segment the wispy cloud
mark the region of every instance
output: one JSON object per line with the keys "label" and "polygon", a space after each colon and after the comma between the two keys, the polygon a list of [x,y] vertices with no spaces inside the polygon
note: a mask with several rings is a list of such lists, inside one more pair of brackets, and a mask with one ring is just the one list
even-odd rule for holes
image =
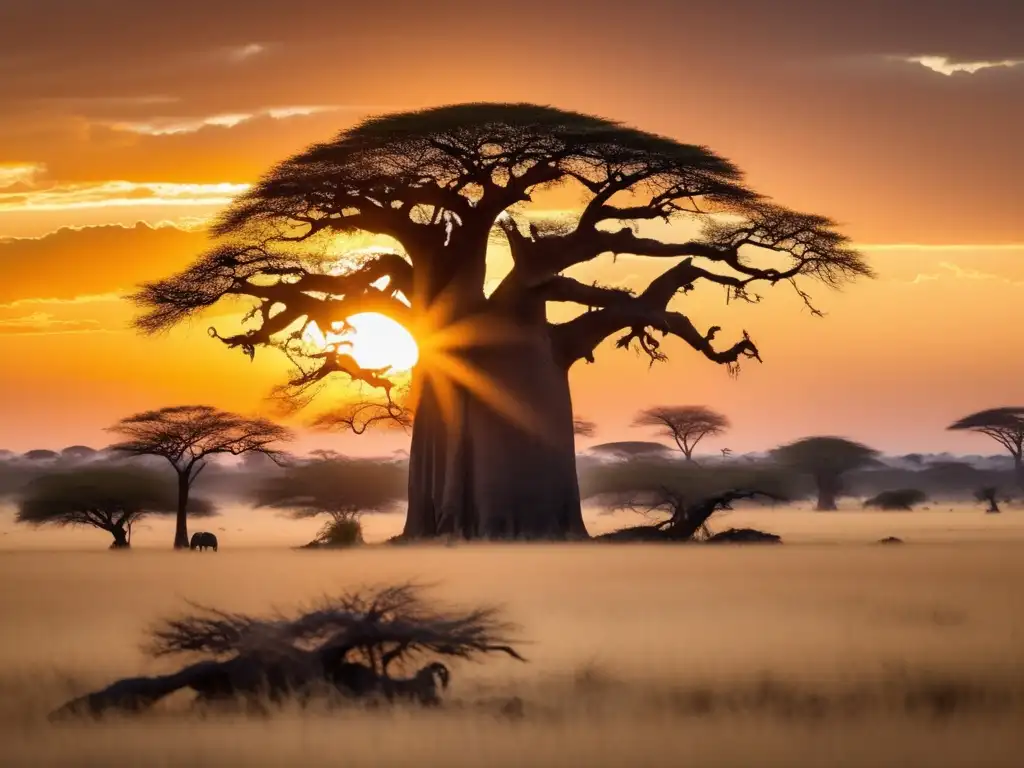
{"label": "wispy cloud", "polygon": [[288,106],[268,108],[250,112],[227,113],[195,117],[157,117],[142,121],[123,121],[103,123],[114,130],[152,136],[163,136],[192,133],[211,127],[232,128],[260,117],[267,117],[278,120],[307,116],[339,110],[340,106]]}
{"label": "wispy cloud", "polygon": [[99,183],[58,185],[15,192],[0,192],[0,214],[10,212],[58,211],[118,207],[161,206],[223,206],[248,189],[250,184],[225,183],[190,184],[186,183],[109,181]]}
{"label": "wispy cloud", "polygon": [[0,310],[8,310],[41,306],[61,305],[59,306],[117,302],[123,300],[123,294],[115,292],[110,293],[83,295],[70,298],[32,298],[20,299],[6,303],[0,303]]}
{"label": "wispy cloud", "polygon": [[234,62],[242,62],[260,55],[266,52],[267,46],[261,43],[255,42],[239,46],[235,46],[227,49],[225,53],[228,59]]}
{"label": "wispy cloud", "polygon": [[68,320],[62,320],[49,313],[43,312],[37,312],[24,316],[6,319],[0,319],[0,335],[32,335],[66,333],[92,333],[105,331],[97,320],[90,319]]}
{"label": "wispy cloud", "polygon": [[18,237],[0,237],[0,246],[26,241],[41,241],[56,235],[66,232],[76,233],[109,229],[134,230],[142,227],[152,230],[170,228],[188,232],[195,232],[205,229],[209,224],[212,217],[196,216],[181,216],[173,219],[156,221],[148,221],[140,220],[130,223],[115,223],[93,224],[78,226],[64,226],[38,235]]}
{"label": "wispy cloud", "polygon": [[36,179],[45,174],[46,166],[41,163],[16,163],[14,164],[0,164],[0,190],[9,188],[18,185],[32,185]]}
{"label": "wispy cloud", "polygon": [[969,268],[962,267],[954,263],[943,261],[938,265],[945,272],[929,273],[918,273],[909,283],[914,284],[922,284],[936,281],[945,278],[951,278],[959,280],[980,281],[992,281],[1012,285],[1024,285],[1024,281],[1019,281],[1000,275]]}
{"label": "wispy cloud", "polygon": [[918,64],[942,75],[949,76],[960,73],[973,74],[983,70],[997,68],[1009,68],[1024,65],[1024,59],[1008,59],[993,61],[951,61],[947,56],[922,56],[903,58],[905,62]]}
{"label": "wispy cloud", "polygon": [[993,243],[933,244],[904,243],[858,243],[854,246],[861,251],[930,251],[934,252],[953,251],[993,252],[1006,251],[1024,251],[1024,243]]}

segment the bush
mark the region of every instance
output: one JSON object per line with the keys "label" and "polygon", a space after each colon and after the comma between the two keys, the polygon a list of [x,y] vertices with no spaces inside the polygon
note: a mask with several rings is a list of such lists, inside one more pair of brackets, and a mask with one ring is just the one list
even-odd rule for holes
{"label": "bush", "polygon": [[914,505],[922,503],[927,500],[927,495],[919,489],[899,489],[886,491],[880,493],[864,502],[864,507],[874,507],[884,510],[894,511],[898,510],[905,511],[911,510]]}
{"label": "bush", "polygon": [[313,542],[317,546],[338,548],[355,546],[364,543],[361,523],[357,517],[338,517],[330,520],[321,528]]}

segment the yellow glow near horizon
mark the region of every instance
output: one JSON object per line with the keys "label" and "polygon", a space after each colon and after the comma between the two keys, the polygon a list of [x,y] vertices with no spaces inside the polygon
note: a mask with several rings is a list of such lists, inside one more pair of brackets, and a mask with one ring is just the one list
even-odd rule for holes
{"label": "yellow glow near horizon", "polygon": [[395,372],[407,371],[413,368],[419,360],[419,351],[417,343],[407,329],[387,316],[378,313],[371,312],[356,314],[346,319],[351,329],[341,331],[342,323],[334,323],[334,328],[325,334],[315,323],[310,323],[305,332],[305,339],[321,349],[334,345],[339,352],[350,354],[362,368],[371,369],[391,368]]}

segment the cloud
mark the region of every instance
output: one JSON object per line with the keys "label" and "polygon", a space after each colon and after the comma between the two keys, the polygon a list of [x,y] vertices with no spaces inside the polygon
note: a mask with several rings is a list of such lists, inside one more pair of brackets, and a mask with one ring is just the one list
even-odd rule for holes
{"label": "cloud", "polygon": [[266,46],[260,43],[250,43],[245,45],[228,48],[226,54],[229,59],[234,62],[241,62],[259,55],[263,53],[267,50]]}
{"label": "cloud", "polygon": [[994,252],[1005,251],[1024,251],[1024,243],[1006,243],[942,244],[893,243],[858,243],[853,246],[860,250],[868,252],[877,251],[988,251]]}
{"label": "cloud", "polygon": [[930,273],[919,273],[911,280],[909,284],[922,284],[936,281],[946,278],[953,278],[958,280],[981,281],[993,281],[1009,285],[1024,285],[1024,281],[1016,280],[1000,275],[969,268],[962,267],[954,263],[943,261],[937,265],[946,272]]}
{"label": "cloud", "polygon": [[117,302],[123,300],[123,295],[115,292],[108,293],[83,295],[66,298],[35,298],[19,299],[6,303],[0,303],[0,310],[6,310],[45,305],[76,305]]}
{"label": "cloud", "polygon": [[39,163],[17,163],[13,164],[0,164],[0,190],[16,187],[31,186],[37,178],[45,173],[46,165]]}
{"label": "cloud", "polygon": [[153,206],[223,206],[248,189],[249,184],[223,183],[189,184],[185,183],[109,181],[96,183],[59,184],[43,188],[24,189],[14,192],[0,192],[0,215],[9,212],[57,211],[95,208]]}
{"label": "cloud", "polygon": [[937,73],[947,76],[952,76],[957,73],[974,74],[983,70],[995,68],[1012,68],[1024,64],[1024,59],[1008,59],[993,61],[953,61],[945,56],[917,56],[903,59],[909,63],[916,63]]}
{"label": "cloud", "polygon": [[[128,292],[141,282],[161,278],[182,269],[208,246],[206,233],[185,231],[171,226],[153,227],[141,223],[132,227],[106,226],[60,230],[41,238],[0,240],[0,262],[3,266],[3,278],[0,282],[0,304],[19,304],[27,310],[60,300],[82,303],[90,301],[82,297],[95,297]],[[93,307],[101,307],[97,297]]]}
{"label": "cloud", "polygon": [[250,112],[228,113],[197,117],[158,117],[140,121],[122,121],[101,123],[114,130],[152,136],[165,136],[197,132],[205,128],[215,127],[222,128],[232,128],[260,117],[267,117],[277,120],[314,115],[343,109],[336,106],[284,106]]}
{"label": "cloud", "polygon": [[0,319],[0,335],[27,335],[105,332],[98,321],[93,319],[66,320],[56,318],[52,314],[44,312],[36,312],[28,315],[6,319]]}

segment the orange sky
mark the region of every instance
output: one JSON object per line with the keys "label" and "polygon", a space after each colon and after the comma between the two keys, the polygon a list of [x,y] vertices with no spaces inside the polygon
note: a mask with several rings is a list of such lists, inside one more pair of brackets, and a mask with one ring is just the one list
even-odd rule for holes
{"label": "orange sky", "polygon": [[[981,438],[944,433],[945,424],[973,409],[1024,401],[1020,331],[1024,312],[1024,141],[1024,9],[1017,3],[977,0],[918,11],[916,2],[741,2],[699,5],[676,1],[584,4],[522,2],[491,17],[482,4],[379,2],[357,11],[304,1],[239,3],[35,0],[0,12],[0,239],[0,393],[0,448],[18,449],[107,442],[101,428],[131,410],[179,402],[204,402],[241,410],[254,410],[284,370],[270,352],[250,361],[206,337],[205,322],[152,340],[126,330],[132,313],[118,294],[184,266],[207,244],[201,223],[271,164],[371,113],[468,100],[532,101],[595,113],[716,150],[744,167],[752,186],[788,205],[833,216],[863,248],[880,277],[836,293],[812,290],[826,318],[811,318],[792,294],[775,287],[761,306],[726,306],[715,289],[686,298],[686,310],[699,326],[722,325],[724,339],[749,329],[766,362],[746,365],[738,381],[678,343],[667,342],[671,362],[653,367],[631,353],[601,347],[594,365],[580,364],[571,371],[577,411],[598,422],[600,440],[641,438],[628,424],[635,410],[655,403],[706,403],[728,414],[736,426],[713,446],[757,451],[806,434],[840,433],[892,452],[943,450],[994,453],[998,447]],[[624,258],[599,260],[578,271],[581,277],[640,287],[666,264]],[[379,452],[404,447],[399,435],[317,437],[315,442],[349,452]],[[492,271],[500,274],[504,256],[496,250]]]}

